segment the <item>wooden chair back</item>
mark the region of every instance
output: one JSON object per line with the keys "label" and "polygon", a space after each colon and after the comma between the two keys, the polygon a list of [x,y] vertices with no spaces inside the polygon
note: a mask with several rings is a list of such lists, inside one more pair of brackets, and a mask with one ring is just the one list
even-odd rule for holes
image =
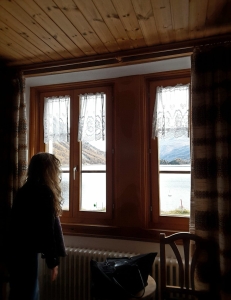
{"label": "wooden chair back", "polygon": [[[180,298],[189,299],[210,299],[210,295],[208,291],[202,291],[196,290],[195,285],[195,272],[198,258],[202,250],[204,241],[201,237],[187,232],[183,232],[170,235],[171,236],[166,237],[164,233],[160,233],[160,264],[161,296],[160,300],[171,299],[182,299]],[[173,252],[178,263],[179,273],[179,286],[167,285],[166,258],[166,245],[170,246]],[[183,255],[179,252],[178,243],[182,244],[183,250]],[[190,250],[193,248],[193,251]]]}

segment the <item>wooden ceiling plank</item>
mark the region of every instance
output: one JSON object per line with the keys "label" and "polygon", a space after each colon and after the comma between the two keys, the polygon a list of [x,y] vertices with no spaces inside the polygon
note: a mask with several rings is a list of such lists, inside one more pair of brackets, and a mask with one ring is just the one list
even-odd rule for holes
{"label": "wooden ceiling plank", "polygon": [[112,0],[114,6],[126,32],[129,37],[131,41],[132,46],[135,48],[143,47],[147,46],[146,44],[140,28],[139,25],[138,21],[136,17],[135,12],[132,5],[131,0],[123,1],[125,0]]}
{"label": "wooden ceiling plank", "polygon": [[41,60],[33,55],[31,57],[31,53],[29,56],[28,52],[19,45],[15,43],[15,42],[8,37],[7,38],[3,35],[1,35],[1,39],[0,46],[3,47],[12,53],[15,53],[15,59],[17,56],[18,60],[20,57],[23,58],[30,60],[30,63],[41,63]]}
{"label": "wooden ceiling plank", "polygon": [[39,24],[31,17],[19,6],[14,2],[12,1],[8,1],[2,0],[4,1],[0,1],[0,6],[2,7],[12,15],[14,16],[14,18],[20,22],[33,32],[34,32],[37,37],[41,39],[46,43],[55,51],[59,53],[65,59],[69,59],[75,57],[70,53],[52,36]]}
{"label": "wooden ceiling plank", "polygon": [[132,43],[131,42],[126,31],[125,30],[118,14],[111,0],[106,1],[102,0],[93,0],[93,2],[100,13],[105,23],[115,38],[121,50],[133,49]]}
{"label": "wooden ceiling plank", "polygon": [[94,30],[87,21],[79,10],[75,3],[71,0],[53,0],[63,13],[70,21],[75,27],[78,31],[86,40],[95,52],[100,54],[107,53],[108,53],[108,50],[94,31]]}
{"label": "wooden ceiling plank", "polygon": [[206,25],[205,32],[205,36],[217,35],[223,32],[221,28],[224,23],[224,20],[226,23],[227,13],[229,19],[225,27],[229,24],[230,27],[230,23],[231,20],[230,15],[230,11],[226,11],[226,6],[229,1],[225,0],[209,0],[207,9],[206,22],[205,27]]}
{"label": "wooden ceiling plank", "polygon": [[160,43],[160,39],[157,30],[152,7],[150,0],[132,0],[132,3],[140,26],[146,43],[149,46],[155,45]]}
{"label": "wooden ceiling plank", "polygon": [[1,45],[0,50],[0,58],[2,58],[8,62],[8,64],[17,67],[15,66],[20,66],[20,70],[21,68],[21,66],[24,65],[34,64],[30,59],[26,58],[26,59],[22,56],[19,54],[15,52],[15,50],[10,49],[9,46]]}
{"label": "wooden ceiling plank", "polygon": [[63,59],[63,57],[52,49],[45,43],[26,27],[5,10],[5,9],[1,8],[0,11],[0,18],[8,28],[10,28],[14,31],[26,41],[30,43],[34,46],[40,49],[52,60],[59,60]]}
{"label": "wooden ceiling plank", "polygon": [[6,46],[8,46],[15,51],[22,55],[26,58],[31,58],[29,59],[35,63],[38,63],[45,62],[39,58],[19,44],[17,43],[12,39],[8,36],[7,36],[2,33],[0,33],[0,37],[1,43],[0,42],[1,46],[3,44]]}
{"label": "wooden ceiling plank", "polygon": [[231,2],[230,0],[226,0],[226,2],[223,8],[221,13],[222,17],[221,20],[220,33],[222,34],[226,34],[230,32],[231,32]]}
{"label": "wooden ceiling plank", "polygon": [[7,25],[0,21],[0,37],[2,34],[6,37],[10,36],[11,39],[19,45],[21,45],[27,50],[31,53],[35,55],[41,59],[41,61],[45,61],[43,62],[50,61],[51,59],[51,58],[41,51],[39,49],[22,37],[9,27]]}
{"label": "wooden ceiling plank", "polygon": [[175,35],[175,42],[182,41],[188,39],[189,29],[189,0],[170,0],[172,18],[173,28]]}
{"label": "wooden ceiling plank", "polygon": [[93,0],[73,0],[85,18],[89,23],[104,44],[107,49],[111,52],[115,52],[120,50],[120,48],[117,43],[115,39],[105,23],[103,19],[92,1]]}
{"label": "wooden ceiling plank", "polygon": [[160,41],[162,44],[174,42],[173,27],[171,13],[170,1],[168,0],[151,0],[151,2],[153,9],[157,29],[160,39]]}
{"label": "wooden ceiling plank", "polygon": [[[115,64],[124,64],[144,59],[145,61],[157,55],[152,53],[140,57],[140,51],[147,51],[164,46],[167,53],[175,45],[187,42],[198,45],[198,40],[210,42],[212,37],[224,39],[224,34],[231,33],[231,20],[230,16],[231,6],[231,0],[46,0],[0,0],[0,55],[10,60],[12,65],[45,65],[51,63],[59,65],[64,69],[70,64],[70,69],[73,61],[77,61],[75,68],[86,68]],[[123,56],[124,51],[128,54]]]}
{"label": "wooden ceiling plank", "polygon": [[204,1],[198,0],[191,0],[189,4],[189,38],[192,39],[203,38],[204,36],[205,25],[206,19],[206,15],[208,3],[208,0],[202,0]]}
{"label": "wooden ceiling plank", "polygon": [[[97,55],[93,57],[85,57],[53,63],[34,64],[25,66],[21,65],[21,69],[25,71],[25,76],[35,76],[39,74],[53,74],[77,71],[86,70],[98,69],[112,66],[123,66],[137,64],[144,62],[150,62],[157,61],[179,57],[188,57],[192,55],[194,47],[206,44],[223,43],[231,40],[231,34],[227,34],[225,35],[193,40],[188,40],[186,41],[168,44],[161,44],[150,47],[129,50],[117,53],[110,53],[101,55]],[[119,61],[118,61],[117,57],[123,58]]]}
{"label": "wooden ceiling plank", "polygon": [[86,40],[80,33],[73,25],[55,2],[51,0],[34,0],[37,4],[50,18],[57,26],[74,44],[76,46],[83,52],[80,56],[87,55],[95,55],[96,53],[89,43]]}
{"label": "wooden ceiling plank", "polygon": [[21,60],[22,59],[22,55],[21,55],[17,53],[14,53],[16,52],[8,47],[10,46],[5,46],[5,44],[0,43],[0,57],[1,59],[5,59],[10,61],[15,64],[16,62]]}
{"label": "wooden ceiling plank", "polygon": [[78,57],[86,55],[73,43],[73,42],[60,28],[60,27],[56,25],[41,7],[39,5],[41,5],[42,5],[42,1],[38,4],[33,1],[29,0],[14,0],[33,20],[33,21],[37,23],[49,34],[51,40],[51,38],[52,38],[56,40],[59,44],[63,48],[69,52],[72,56],[73,57]]}

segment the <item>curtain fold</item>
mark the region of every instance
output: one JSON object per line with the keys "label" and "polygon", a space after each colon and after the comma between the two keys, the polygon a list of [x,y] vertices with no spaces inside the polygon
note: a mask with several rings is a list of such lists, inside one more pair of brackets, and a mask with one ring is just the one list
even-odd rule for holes
{"label": "curtain fold", "polygon": [[53,97],[48,97],[44,99],[44,144],[48,144],[49,141],[56,142],[56,141],[63,142],[68,142],[70,134],[70,96],[61,96],[57,97],[55,96]]}
{"label": "curtain fold", "polygon": [[[190,231],[195,233],[214,242],[217,247],[216,261],[214,261],[214,265],[217,263],[219,267],[218,271],[220,275],[219,282],[221,299],[231,299],[231,119],[230,115],[231,109],[231,43],[226,43],[207,46],[202,46],[195,49],[192,56],[192,77],[191,81],[192,113],[192,132],[191,136],[192,146],[191,156],[192,166],[192,180]],[[212,274],[213,277],[218,274]]]}
{"label": "curtain fold", "polygon": [[22,186],[27,172],[27,161],[28,157],[27,148],[27,128],[26,105],[24,94],[25,82],[23,76],[23,74],[12,68],[6,67],[4,63],[0,62],[0,81],[1,95],[0,124],[0,136],[1,140],[0,157],[1,168],[0,179],[0,239],[2,247],[0,247],[0,278],[7,277],[7,260],[8,230],[10,214],[10,211],[16,191]]}
{"label": "curtain fold", "polygon": [[84,142],[94,141],[105,140],[105,108],[106,110],[105,93],[97,93],[95,94],[84,94],[79,95],[80,107],[79,121],[78,130],[78,141],[86,141]]}
{"label": "curtain fold", "polygon": [[12,164],[14,165],[13,170],[11,177],[11,182],[13,189],[13,193],[10,193],[10,201],[12,205],[12,203],[14,196],[18,189],[23,185],[26,175],[27,171],[28,157],[27,132],[27,117],[26,112],[25,89],[25,79],[21,71],[15,80],[18,87],[18,91],[14,98],[13,121],[13,125],[14,125],[13,129],[12,144]]}
{"label": "curtain fold", "polygon": [[152,130],[152,138],[155,139],[155,137],[162,138],[170,138],[172,137],[177,138],[183,136],[189,137],[189,114],[188,110],[189,104],[189,84],[185,85],[179,84],[175,86],[161,87],[157,87],[156,95],[156,99],[153,113]]}

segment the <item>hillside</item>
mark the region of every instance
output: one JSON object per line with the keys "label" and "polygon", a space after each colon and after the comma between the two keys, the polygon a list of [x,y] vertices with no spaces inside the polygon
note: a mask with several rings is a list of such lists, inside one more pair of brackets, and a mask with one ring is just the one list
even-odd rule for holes
{"label": "hillside", "polygon": [[85,151],[83,151],[82,162],[84,165],[95,164],[105,164],[106,162],[106,157],[105,152],[100,150],[97,148],[86,142],[83,142]]}
{"label": "hillside", "polygon": [[[86,142],[84,142],[83,145],[83,149],[85,149],[85,151],[83,151],[82,162],[84,165],[95,164],[105,164],[105,152],[100,150]],[[69,164],[69,143],[65,142],[57,142],[53,144],[53,152],[60,160],[63,167],[68,166]]]}
{"label": "hillside", "polygon": [[160,150],[159,152],[160,160],[160,164],[190,164],[190,153],[189,138],[185,137],[180,137],[182,138],[175,138],[163,139],[159,140],[159,146]]}
{"label": "hillside", "polygon": [[[188,138],[183,137],[178,139],[165,139],[167,140],[162,139],[159,143],[160,151],[159,156],[160,154],[160,164],[190,164],[190,150]],[[83,152],[82,161],[84,165],[95,164],[105,164],[105,152],[100,150],[89,143],[85,142],[83,144],[85,150]],[[54,154],[60,159],[61,163],[64,167],[69,165],[69,143],[61,142],[55,142],[54,145]]]}

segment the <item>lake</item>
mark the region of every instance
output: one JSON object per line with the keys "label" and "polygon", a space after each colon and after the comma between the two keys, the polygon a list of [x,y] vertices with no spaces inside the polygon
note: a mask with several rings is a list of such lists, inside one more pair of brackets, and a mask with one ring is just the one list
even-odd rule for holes
{"label": "lake", "polygon": [[[162,212],[170,211],[183,208],[189,210],[190,210],[190,200],[191,178],[191,174],[171,174],[161,173],[160,176],[160,195],[161,203],[160,208]],[[63,196],[65,200],[63,206],[64,211],[69,209],[69,173],[63,173],[62,180],[62,186]],[[160,171],[190,171],[190,165],[174,165],[170,166],[162,165],[160,167]],[[87,195],[89,199],[89,205],[86,204],[86,207],[89,207],[89,210],[92,210],[92,204],[95,198],[95,190],[86,186],[83,189],[83,194]],[[99,187],[102,183],[102,176],[94,176],[94,186]],[[92,176],[92,174],[88,174],[84,173],[86,182],[87,180],[87,176]],[[100,205],[103,206],[104,201],[100,201]],[[92,181],[89,179],[90,183]]]}

